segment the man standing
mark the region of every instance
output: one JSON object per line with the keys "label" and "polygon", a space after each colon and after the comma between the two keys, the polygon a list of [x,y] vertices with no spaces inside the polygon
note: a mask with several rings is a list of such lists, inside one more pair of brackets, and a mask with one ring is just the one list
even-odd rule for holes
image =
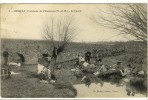
{"label": "man standing", "polygon": [[7,65],[8,61],[8,55],[9,57],[8,49],[6,49],[3,53],[4,61],[4,65]]}
{"label": "man standing", "polygon": [[57,50],[57,49],[58,48],[54,47],[53,54],[52,53],[52,58],[55,58],[55,62],[57,58],[58,53]]}
{"label": "man standing", "polygon": [[50,67],[51,75],[51,79],[54,80],[55,80],[55,75],[54,70],[56,63],[57,56],[59,53],[57,48],[55,46],[53,52],[51,59]]}

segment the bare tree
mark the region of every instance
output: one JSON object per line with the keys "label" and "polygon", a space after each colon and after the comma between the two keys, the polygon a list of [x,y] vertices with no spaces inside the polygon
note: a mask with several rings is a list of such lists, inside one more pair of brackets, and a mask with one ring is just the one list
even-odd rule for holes
{"label": "bare tree", "polygon": [[[53,63],[51,67],[55,67],[54,66],[56,62],[56,58],[60,53],[64,51],[68,43],[72,41],[76,35],[75,33],[75,29],[73,21],[74,21],[74,17],[72,15],[60,14],[52,14],[54,15],[50,15],[43,19],[42,30],[41,28],[42,35],[45,40],[49,40],[49,42],[52,46],[53,49],[57,48],[56,51],[57,49],[56,53],[57,51],[57,56],[52,55],[52,59],[51,62]],[[53,68],[52,69],[53,71]]]}
{"label": "bare tree", "polygon": [[119,31],[120,34],[124,34],[131,35],[138,40],[144,41],[146,44],[147,40],[147,9],[146,4],[109,4],[109,9],[111,9],[106,12],[107,11],[103,11],[99,9],[98,11],[100,11],[99,14],[97,14],[92,17],[93,21],[100,25],[101,25],[108,28],[113,29],[117,31]]}

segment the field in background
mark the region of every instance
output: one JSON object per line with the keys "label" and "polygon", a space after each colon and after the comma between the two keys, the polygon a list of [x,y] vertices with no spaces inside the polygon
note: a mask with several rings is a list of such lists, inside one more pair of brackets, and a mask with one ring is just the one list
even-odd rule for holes
{"label": "field in background", "polygon": [[[92,51],[93,48],[103,50],[103,51],[107,49],[113,50],[116,49],[122,49],[126,51],[126,53],[130,53],[131,54],[135,53],[137,56],[146,55],[146,45],[140,42],[100,42],[96,43],[69,43],[69,45],[67,45],[67,47],[64,52],[59,55],[58,60],[59,61],[65,61],[73,59],[75,59],[79,53],[83,54],[87,51]],[[16,53],[17,52],[23,53],[21,52],[23,52],[26,59],[26,64],[37,64],[38,57],[40,57],[40,55],[46,51],[48,51],[52,56],[52,53],[53,47],[52,47],[50,42],[42,40],[24,40],[6,39],[2,39],[1,52],[1,56],[2,54],[2,52],[7,48],[9,52],[9,61],[16,61],[17,56]]]}

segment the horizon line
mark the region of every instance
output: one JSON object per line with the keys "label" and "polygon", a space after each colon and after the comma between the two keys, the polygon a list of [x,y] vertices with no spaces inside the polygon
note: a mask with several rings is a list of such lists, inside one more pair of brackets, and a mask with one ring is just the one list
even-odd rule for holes
{"label": "horizon line", "polygon": [[[90,41],[86,41],[82,40],[83,41],[71,41],[69,42],[80,43],[93,43],[106,42],[128,42],[133,41],[137,42],[138,40],[137,41],[135,40],[121,41],[123,40],[117,41],[110,41],[112,40],[108,41],[93,41],[95,42]],[[18,38],[1,38],[2,41],[2,39],[13,40],[27,40],[40,41],[47,41],[49,40],[39,39],[28,39],[24,38],[26,39]],[[140,41],[139,40],[139,42],[140,42]],[[141,42],[142,42],[142,41],[141,40]]]}

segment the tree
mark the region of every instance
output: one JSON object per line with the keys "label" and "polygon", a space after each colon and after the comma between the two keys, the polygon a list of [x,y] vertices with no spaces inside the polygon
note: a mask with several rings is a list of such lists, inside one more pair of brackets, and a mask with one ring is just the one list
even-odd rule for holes
{"label": "tree", "polygon": [[[142,41],[147,42],[147,8],[146,4],[114,4],[110,4],[109,7],[110,10],[107,10],[110,12],[106,12],[102,11],[92,17],[93,21],[98,24],[103,26],[114,30],[119,31],[120,34],[130,35],[134,37],[136,39]],[[99,10],[100,12],[100,9]]]}
{"label": "tree", "polygon": [[[73,21],[74,21],[74,17],[72,15],[60,14],[55,14],[47,16],[43,19],[43,22],[41,30],[42,35],[45,40],[49,40],[49,45],[51,42],[52,48],[57,48],[57,56],[62,52],[64,51],[68,43],[72,41],[76,35],[75,33],[76,29],[74,26]],[[51,67],[53,67],[50,69],[54,70],[54,68],[53,68],[56,62],[56,58],[57,57],[53,56],[52,57],[51,63],[52,63]]]}

